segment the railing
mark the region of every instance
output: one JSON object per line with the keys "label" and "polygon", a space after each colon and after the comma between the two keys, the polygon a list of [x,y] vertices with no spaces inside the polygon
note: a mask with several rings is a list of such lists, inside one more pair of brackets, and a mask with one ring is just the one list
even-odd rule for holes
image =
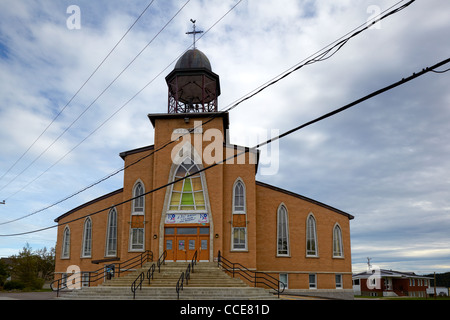
{"label": "railing", "polygon": [[131,285],[131,290],[133,294],[133,299],[135,299],[135,295],[137,288],[143,289],[142,288],[142,282],[144,281],[145,277],[145,276],[144,272],[141,272],[137,278]]}
{"label": "railing", "polygon": [[221,255],[221,251],[219,249],[218,254],[218,266],[223,268],[227,272],[232,273],[233,279],[237,275],[245,279],[250,283],[254,284],[255,288],[258,285],[263,285],[273,290],[277,293],[278,297],[285,289],[285,284],[269,274],[264,272],[250,270],[241,264],[239,263],[234,263],[225,258]]}
{"label": "railing", "polygon": [[[68,277],[63,277],[53,281],[50,285],[51,291],[56,291],[58,298],[60,291],[66,289],[71,290],[75,288],[80,288],[85,285],[90,286],[94,283],[103,279],[109,279],[116,276],[120,277],[121,273],[130,271],[138,266],[142,267],[145,262],[153,261],[153,252],[148,250],[120,263],[112,263],[95,271],[85,272],[77,272],[72,274]],[[83,274],[87,274],[89,275],[88,279],[83,278]],[[67,282],[72,282],[68,284]]]}
{"label": "railing", "polygon": [[[148,283],[150,286],[150,279],[153,279],[153,275],[156,268],[154,262],[149,269],[145,272],[141,272],[131,285],[131,290],[133,294],[133,299],[135,299],[135,295],[138,288],[142,291],[142,284],[146,277],[148,279]],[[160,266],[164,264],[165,264],[165,260],[167,256],[167,251],[164,251],[160,257],[158,259],[157,264],[158,268],[158,272],[160,272]]]}
{"label": "railing", "polygon": [[181,275],[176,285],[177,299],[179,299],[179,294],[180,290],[183,290],[184,284],[184,280],[186,280],[186,285],[188,285],[188,281],[190,280],[190,274],[191,272],[194,273],[194,266],[196,265],[197,261],[197,252],[196,250],[191,261],[188,265],[185,271],[181,273]]}

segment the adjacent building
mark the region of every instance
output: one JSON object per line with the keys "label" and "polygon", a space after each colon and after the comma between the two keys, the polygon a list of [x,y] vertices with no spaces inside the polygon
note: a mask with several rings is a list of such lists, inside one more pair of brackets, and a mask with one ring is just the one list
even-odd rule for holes
{"label": "adjacent building", "polygon": [[368,268],[367,271],[353,275],[353,287],[355,295],[370,296],[399,296],[422,297],[427,297],[427,290],[429,290],[432,278],[418,275],[412,272],[401,272],[397,271],[373,268]]}

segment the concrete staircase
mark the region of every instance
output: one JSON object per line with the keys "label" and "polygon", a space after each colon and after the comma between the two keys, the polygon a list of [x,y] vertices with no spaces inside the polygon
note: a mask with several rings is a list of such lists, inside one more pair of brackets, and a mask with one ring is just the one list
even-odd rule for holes
{"label": "concrete staircase", "polygon": [[[268,299],[274,299],[278,298],[266,289],[250,287],[240,279],[231,277],[219,268],[215,263],[205,262],[198,262],[194,268],[194,273],[191,272],[188,285],[185,280],[183,290],[180,290],[180,300],[246,300],[253,299],[257,300]],[[150,267],[152,263],[148,263],[142,268],[123,276],[109,280],[98,286],[94,287],[87,287],[69,292],[60,294],[60,299],[105,300],[128,299],[133,299],[133,294],[131,291],[131,284],[138,276],[142,271],[146,272]],[[186,270],[188,262],[166,262],[161,268],[161,273],[156,268],[154,275],[149,284],[146,278],[142,284],[142,289],[137,289],[134,299],[161,300],[168,300],[177,299],[176,284],[182,272]]]}

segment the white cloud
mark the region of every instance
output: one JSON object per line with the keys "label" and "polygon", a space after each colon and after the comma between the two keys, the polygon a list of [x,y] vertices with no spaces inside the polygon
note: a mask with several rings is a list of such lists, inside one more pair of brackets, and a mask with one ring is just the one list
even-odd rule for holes
{"label": "white cloud", "polygon": [[[389,268],[405,269],[400,263],[394,267],[396,255],[418,264],[421,259],[431,266],[449,266],[446,262],[429,260],[445,251],[436,241],[448,242],[449,208],[447,197],[450,150],[447,146],[450,95],[448,91],[448,73],[427,75],[281,140],[279,175],[257,178],[329,204],[354,215],[356,220],[351,221],[354,266],[363,264],[373,245],[379,258]],[[78,2],[81,12],[81,30],[68,30],[66,25],[68,1],[59,3],[15,1],[0,3],[0,133],[2,143],[0,175],[16,161],[88,77],[147,4],[145,0],[128,3],[106,1]],[[276,129],[283,132],[343,105],[445,58],[450,46],[448,42],[448,3],[431,0],[426,2],[416,2],[403,11],[382,21],[380,29],[368,30],[352,39],[330,59],[303,68],[230,111],[232,143],[247,144],[246,137]],[[281,7],[277,1],[248,1],[241,3],[198,42],[199,49],[206,53],[221,81],[220,110],[366,21],[371,15],[367,8],[373,4],[383,10],[393,5],[394,1],[285,1]],[[117,153],[153,143],[153,129],[146,114],[167,111],[167,90],[164,78],[171,66],[130,103],[63,160],[24,190],[10,199],[0,209],[16,217],[58,200],[115,170],[123,164]],[[191,28],[190,18],[197,19],[197,27],[205,31],[237,2],[231,1],[191,1],[178,16],[117,81],[44,156],[13,184],[0,193],[0,198],[18,190],[45,170],[100,125],[187,48],[192,40],[184,33]],[[0,188],[31,161],[77,117],[147,43],[184,3],[184,1],[156,1],[97,73],[30,152],[0,183]],[[31,229],[52,224],[55,217],[77,205],[121,186],[120,175],[41,215],[40,223],[25,225]],[[0,233],[7,233],[7,226],[0,226]],[[412,231],[418,240],[410,244]],[[0,255],[10,251],[0,248]],[[416,247],[420,241],[426,247]]]}

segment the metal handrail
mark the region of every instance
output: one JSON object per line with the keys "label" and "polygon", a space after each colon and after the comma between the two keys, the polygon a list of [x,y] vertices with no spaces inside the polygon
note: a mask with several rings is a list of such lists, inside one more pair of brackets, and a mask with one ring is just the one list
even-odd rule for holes
{"label": "metal handrail", "polygon": [[[156,268],[154,262],[149,269],[145,272],[141,272],[131,285],[131,290],[133,294],[133,299],[135,299],[135,294],[138,287],[141,291],[142,289],[142,284],[145,278],[149,279],[148,280],[148,284],[150,285],[150,279],[153,279],[153,274]],[[157,264],[158,268],[158,272],[160,272],[160,266],[164,264],[165,264],[165,260],[167,256],[167,251],[164,251],[158,259]]]}
{"label": "metal handrail", "polygon": [[234,263],[223,257],[220,250],[218,252],[218,266],[225,270],[227,272],[232,273],[233,279],[236,274],[246,279],[249,283],[253,283],[256,288],[258,284],[264,285],[277,292],[278,298],[280,295],[280,293],[284,292],[285,288],[285,284],[269,274],[261,271],[250,270],[241,264],[239,263]]}
{"label": "metal handrail", "polygon": [[167,252],[165,249],[163,253],[160,257],[157,262],[158,270],[159,273],[160,271],[160,266],[163,264],[165,264],[165,260],[167,256]]}
{"label": "metal handrail", "polygon": [[[153,261],[153,251],[147,250],[127,260],[120,263],[112,263],[108,265],[114,266],[114,273],[109,272],[103,267],[97,270],[88,272],[81,272],[73,273],[69,278],[76,276],[79,280],[71,284],[71,288],[74,285],[80,284],[80,288],[83,283],[87,283],[90,287],[92,282],[94,283],[102,279],[107,279],[111,276],[114,277],[117,273],[117,277],[120,277],[121,271],[126,272],[140,264],[141,268],[144,263],[149,261]],[[50,285],[51,290],[57,292],[57,297],[59,297],[59,292],[63,290],[68,288],[67,284],[62,282],[68,278],[61,278],[53,281]],[[82,273],[89,273],[89,279],[85,281],[82,277]]]}
{"label": "metal handrail", "polygon": [[185,271],[181,273],[180,277],[178,280],[176,285],[177,299],[179,299],[179,294],[180,290],[183,290],[184,286],[184,280],[186,280],[186,285],[188,285],[188,281],[190,280],[190,272],[194,273],[194,266],[196,265],[197,261],[197,252],[196,250],[191,261],[188,265]]}
{"label": "metal handrail", "polygon": [[141,272],[134,282],[131,285],[131,290],[133,294],[133,299],[135,299],[135,293],[138,287],[141,291],[142,289],[142,282],[144,281],[145,277],[145,276],[144,272]]}

